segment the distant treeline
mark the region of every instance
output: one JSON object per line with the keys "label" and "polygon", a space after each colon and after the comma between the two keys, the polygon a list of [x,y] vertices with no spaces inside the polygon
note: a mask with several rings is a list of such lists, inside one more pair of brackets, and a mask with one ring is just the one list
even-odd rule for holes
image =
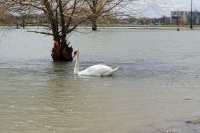
{"label": "distant treeline", "polygon": [[[33,25],[38,25],[40,26],[48,24],[48,20],[44,14],[30,14],[22,15],[24,14],[18,15],[14,15],[8,12],[5,8],[1,7],[0,8],[0,25],[16,25],[20,26]],[[98,24],[103,25],[108,25],[106,26],[113,25],[119,25],[117,24],[124,25],[146,25],[155,24],[157,23],[153,23],[152,19],[148,18],[143,18],[127,17],[123,18],[117,17],[113,15],[107,15],[103,16],[99,19]],[[86,26],[90,25],[90,22],[86,21],[87,22],[82,23],[82,25]]]}
{"label": "distant treeline", "polygon": [[[174,20],[170,17],[165,17],[165,16],[158,18],[152,18],[144,17],[138,18],[130,16],[122,17],[122,18],[114,16],[115,15],[108,15],[100,16],[100,18],[97,23],[101,26],[101,25],[106,26],[121,26],[126,25],[130,26],[139,25],[177,25],[177,23],[176,21],[171,21]],[[5,25],[28,26],[41,26],[49,24],[48,21],[48,20],[44,14],[28,14],[22,15],[24,14],[18,15],[14,15],[8,12],[5,8],[1,7],[0,8],[0,25]],[[86,21],[80,25],[84,26],[88,26],[90,25],[90,21]],[[178,24],[179,25],[185,25],[180,21]]]}
{"label": "distant treeline", "polygon": [[[0,9],[0,25],[16,25],[20,26],[33,25],[41,26],[46,25],[48,24],[48,20],[45,15],[41,14],[24,15],[16,16],[12,15],[5,11],[2,11],[2,9]],[[162,21],[162,18],[158,19],[146,18],[139,18],[131,17],[121,18],[110,15],[106,16],[103,16],[99,19],[98,24],[101,25],[109,26],[116,25],[155,25],[162,24],[166,25],[169,24]],[[89,26],[91,22],[87,21],[81,24],[81,25],[85,26]]]}
{"label": "distant treeline", "polygon": [[[13,25],[22,26],[31,25],[35,25],[39,26],[46,25],[48,24],[48,20],[44,14],[35,14],[17,15],[13,15],[10,13],[4,8],[0,8],[0,25]],[[107,15],[109,16],[102,16],[101,19],[99,19],[98,23],[101,24],[109,25],[114,24],[118,24],[120,23],[120,19],[115,17],[111,15]],[[91,22],[87,21],[82,24],[83,25],[85,26],[90,25],[90,23]]]}

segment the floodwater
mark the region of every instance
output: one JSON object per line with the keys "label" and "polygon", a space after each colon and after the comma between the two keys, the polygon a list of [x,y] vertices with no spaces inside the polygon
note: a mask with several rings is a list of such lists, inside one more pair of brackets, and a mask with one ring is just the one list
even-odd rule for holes
{"label": "floodwater", "polygon": [[51,37],[22,30],[10,29],[2,29],[0,32],[0,132],[3,133],[170,133],[200,133],[199,125],[185,124],[186,120],[200,119],[200,31],[185,31],[151,30],[111,29],[100,30],[99,32],[81,31],[77,32],[71,36],[71,43],[74,48],[79,48],[81,53],[81,69],[94,64],[103,63],[113,66],[119,66],[120,68],[113,77],[102,78],[96,77],[79,77],[73,74],[74,63],[53,63],[50,56],[52,41]]}

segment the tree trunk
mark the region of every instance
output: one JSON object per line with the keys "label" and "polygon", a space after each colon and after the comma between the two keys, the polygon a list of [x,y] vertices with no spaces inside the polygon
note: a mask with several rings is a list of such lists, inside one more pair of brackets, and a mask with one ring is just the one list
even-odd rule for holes
{"label": "tree trunk", "polygon": [[95,19],[96,20],[92,20],[92,29],[93,31],[97,31],[97,27],[98,29],[97,24],[97,20]]}
{"label": "tree trunk", "polygon": [[73,59],[72,55],[73,51],[73,48],[68,46],[67,44],[63,45],[62,42],[58,41],[55,41],[54,43],[54,47],[52,49],[52,53],[51,55],[54,62],[63,61],[72,61]]}

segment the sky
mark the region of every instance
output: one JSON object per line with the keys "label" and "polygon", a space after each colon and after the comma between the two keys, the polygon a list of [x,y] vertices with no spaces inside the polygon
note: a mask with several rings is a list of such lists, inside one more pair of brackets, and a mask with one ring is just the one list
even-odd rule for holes
{"label": "sky", "polygon": [[[132,0],[131,4],[128,5],[128,10],[135,16],[153,17],[168,16],[170,15],[170,11],[179,10],[189,11],[190,10],[191,0]],[[193,0],[193,10],[199,10],[200,12],[200,0]]]}

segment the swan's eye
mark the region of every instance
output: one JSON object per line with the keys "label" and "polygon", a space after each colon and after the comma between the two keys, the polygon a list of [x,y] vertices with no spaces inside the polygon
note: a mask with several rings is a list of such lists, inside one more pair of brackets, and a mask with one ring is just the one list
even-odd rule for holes
{"label": "swan's eye", "polygon": [[74,55],[77,55],[78,51],[74,51]]}

